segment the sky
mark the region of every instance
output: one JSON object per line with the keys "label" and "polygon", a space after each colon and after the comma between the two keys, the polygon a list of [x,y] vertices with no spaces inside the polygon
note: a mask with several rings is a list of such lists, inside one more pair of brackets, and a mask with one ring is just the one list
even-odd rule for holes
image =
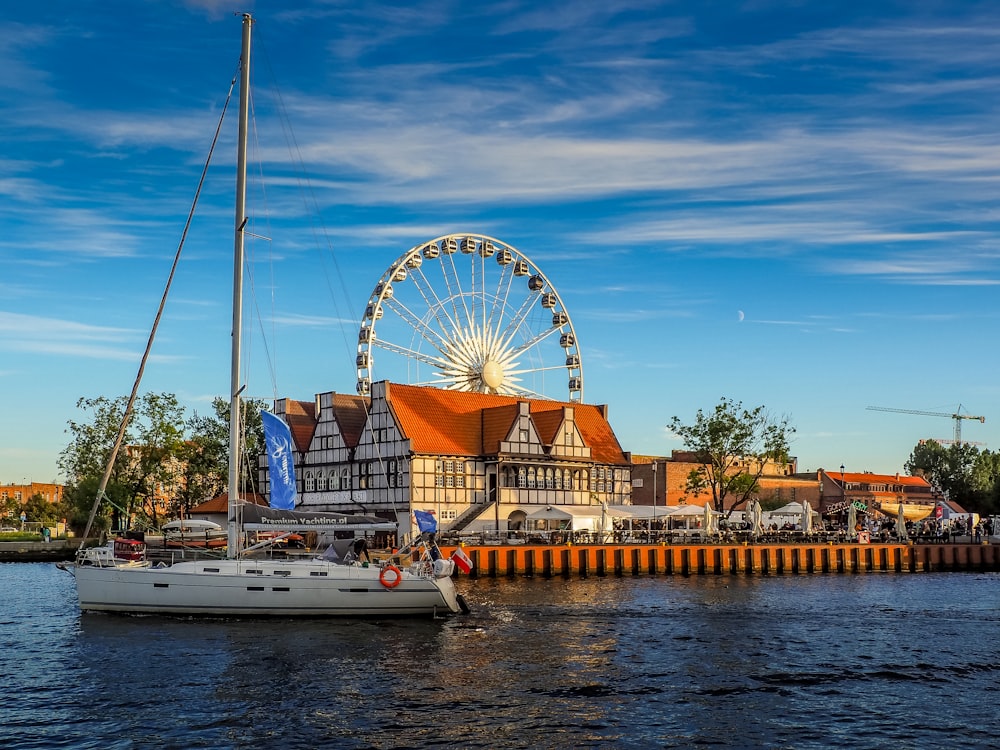
{"label": "sky", "polygon": [[[268,1],[49,0],[11,5],[0,22],[0,399],[0,484],[61,479],[56,460],[69,441],[67,423],[85,419],[77,400],[128,394],[239,57],[240,10],[254,13],[252,167],[255,212],[251,287],[261,335],[246,342],[255,375],[249,395],[308,400],[321,391],[355,392],[357,333],[371,290],[398,256],[436,237],[459,231],[492,236],[530,257],[558,292],[579,341],[586,403],[604,404],[624,450],[665,456],[684,445],[667,427],[674,415],[687,424],[725,398],[789,419],[799,470],[900,471],[919,439],[953,437],[955,411],[987,419],[962,421],[963,438],[1000,450],[998,318],[1000,142],[1000,7],[986,2],[659,2],[655,0],[360,3],[336,0]],[[235,125],[228,116],[188,237],[141,391],[175,393],[189,414],[208,412],[210,400],[228,392]],[[869,406],[941,413],[941,417],[869,410]]]}

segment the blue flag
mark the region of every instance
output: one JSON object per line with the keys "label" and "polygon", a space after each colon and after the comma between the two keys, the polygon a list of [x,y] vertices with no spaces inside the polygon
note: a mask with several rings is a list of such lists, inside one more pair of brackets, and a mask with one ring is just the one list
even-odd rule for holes
{"label": "blue flag", "polygon": [[270,489],[270,507],[280,509],[289,510],[294,508],[296,496],[296,484],[294,468],[294,449],[289,428],[285,422],[269,412],[262,411],[261,415],[263,424],[268,461]]}
{"label": "blue flag", "polygon": [[434,533],[437,529],[437,522],[435,517],[432,512],[418,510],[414,510],[413,513],[419,530],[423,533]]}

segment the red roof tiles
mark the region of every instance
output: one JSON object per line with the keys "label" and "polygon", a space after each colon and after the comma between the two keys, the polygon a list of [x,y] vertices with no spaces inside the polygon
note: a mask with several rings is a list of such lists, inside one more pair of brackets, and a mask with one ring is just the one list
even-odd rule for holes
{"label": "red roof tiles", "polygon": [[[518,402],[528,401],[533,419],[543,441],[551,442],[554,431],[562,421],[565,407],[573,409],[576,424],[595,461],[612,464],[627,464],[624,453],[606,417],[604,407],[577,403],[527,399],[511,396],[461,392],[392,383],[385,383],[389,403],[405,436],[410,439],[412,449],[418,453],[471,456],[496,452],[496,444],[505,437],[504,422],[508,430],[515,416]],[[512,407],[509,412],[497,407]]]}

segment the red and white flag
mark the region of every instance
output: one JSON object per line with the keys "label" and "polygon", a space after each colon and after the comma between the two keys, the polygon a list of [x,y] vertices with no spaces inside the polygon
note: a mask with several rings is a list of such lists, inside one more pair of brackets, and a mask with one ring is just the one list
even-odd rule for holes
{"label": "red and white flag", "polygon": [[463,572],[467,574],[471,572],[473,565],[472,561],[467,555],[462,548],[458,547],[451,556],[451,558],[457,567]]}

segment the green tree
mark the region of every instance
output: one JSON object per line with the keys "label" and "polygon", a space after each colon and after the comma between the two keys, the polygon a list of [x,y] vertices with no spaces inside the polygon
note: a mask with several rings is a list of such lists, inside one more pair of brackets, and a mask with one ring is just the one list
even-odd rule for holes
{"label": "green tree", "polygon": [[[138,518],[139,522],[155,525],[158,520],[156,507],[153,501],[161,487],[172,485],[172,477],[184,438],[184,412],[173,394],[150,394],[138,398],[124,436],[122,447],[113,465],[105,494],[113,503],[112,523],[119,524]],[[127,401],[126,397],[114,398],[78,399],[77,407],[90,415],[89,421],[68,421],[68,431],[73,439],[59,456],[59,467],[68,478],[67,493],[72,502],[74,519],[88,516],[95,500],[100,481],[114,445]],[[82,490],[92,490],[88,499]]]}
{"label": "green tree", "polygon": [[[173,513],[183,512],[225,490],[228,480],[229,402],[221,398],[213,399],[211,416],[195,415],[189,419],[173,394],[151,394],[138,397],[105,492],[112,509],[99,508],[98,528],[118,527],[129,522],[156,528],[161,520],[155,500],[169,489],[167,500]],[[127,398],[78,399],[77,406],[89,415],[87,419],[67,423],[72,440],[60,455],[59,465],[68,480],[65,496],[69,506],[67,514],[75,528],[82,529],[93,507],[98,488],[117,435]],[[265,445],[260,411],[267,405],[263,400],[249,399],[243,405],[243,449],[240,463],[241,487],[253,487],[256,479],[257,458]]]}
{"label": "green tree", "polygon": [[[192,437],[189,446],[189,457],[193,463],[190,481],[198,490],[192,494],[192,500],[200,495],[202,499],[213,497],[227,489],[229,452],[230,402],[217,396],[212,403],[212,414],[208,416],[196,414],[187,422]],[[256,487],[258,458],[264,450],[264,437],[261,410],[268,410],[268,403],[260,399],[248,399],[242,402],[241,414],[243,423],[241,430],[240,487],[252,488]]]}
{"label": "green tree", "polygon": [[773,419],[762,405],[749,410],[743,408],[742,403],[723,398],[708,415],[699,409],[692,424],[684,424],[676,415],[672,418],[670,428],[694,454],[701,466],[688,476],[686,490],[692,492],[711,491],[713,506],[716,511],[729,514],[736,506],[750,498],[758,490],[760,478],[769,462],[785,463],[789,456],[789,438],[795,431],[787,417]]}
{"label": "green tree", "polygon": [[52,525],[59,521],[64,517],[63,508],[59,505],[51,503],[44,498],[40,493],[36,493],[29,497],[22,508],[26,515],[29,521],[40,522],[44,525]]}
{"label": "green tree", "polygon": [[921,441],[914,448],[904,467],[908,474],[923,476],[939,491],[945,496],[968,510],[984,514],[996,512],[1000,507],[1000,455],[987,450],[983,451],[968,443],[952,444],[946,447],[935,441]]}
{"label": "green tree", "polygon": [[903,468],[910,474],[922,476],[949,499],[964,505],[974,496],[973,469],[978,459],[978,448],[968,444],[953,444],[946,447],[935,441],[928,440],[917,444]]}

